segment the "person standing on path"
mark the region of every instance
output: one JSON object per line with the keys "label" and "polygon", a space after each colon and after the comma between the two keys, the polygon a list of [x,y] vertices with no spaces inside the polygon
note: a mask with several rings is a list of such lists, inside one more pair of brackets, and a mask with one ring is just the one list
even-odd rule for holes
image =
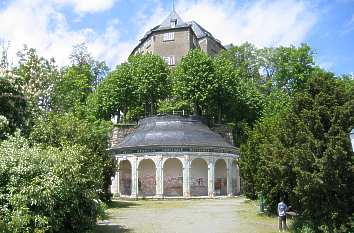
{"label": "person standing on path", "polygon": [[283,231],[283,232],[287,230],[286,219],[286,212],[288,207],[287,206],[284,202],[284,198],[282,196],[279,203],[277,208],[279,219],[279,232]]}

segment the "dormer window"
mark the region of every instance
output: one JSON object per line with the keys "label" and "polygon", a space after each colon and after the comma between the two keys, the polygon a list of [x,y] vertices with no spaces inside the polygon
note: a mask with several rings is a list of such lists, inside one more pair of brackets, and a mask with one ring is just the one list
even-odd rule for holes
{"label": "dormer window", "polygon": [[177,24],[177,19],[174,19],[170,21],[171,25],[171,28],[175,28]]}

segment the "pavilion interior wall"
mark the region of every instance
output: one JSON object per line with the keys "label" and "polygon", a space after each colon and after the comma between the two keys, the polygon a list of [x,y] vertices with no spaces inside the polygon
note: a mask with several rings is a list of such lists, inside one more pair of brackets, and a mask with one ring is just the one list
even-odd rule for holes
{"label": "pavilion interior wall", "polygon": [[131,163],[127,160],[123,160],[120,162],[119,171],[119,185],[120,193],[123,195],[131,195],[131,190],[132,178],[131,173],[132,175],[132,170]]}
{"label": "pavilion interior wall", "polygon": [[224,159],[218,159],[215,164],[215,191],[216,195],[226,195],[227,193],[227,166]]}
{"label": "pavilion interior wall", "polygon": [[154,161],[150,159],[143,159],[139,164],[139,169],[138,176],[139,174],[138,185],[139,189],[138,190],[138,195],[141,196],[154,196],[156,193],[156,169]]}
{"label": "pavilion interior wall", "polygon": [[199,158],[195,158],[197,159],[192,160],[191,167],[191,182],[190,187],[192,196],[208,196],[208,167],[207,162],[203,159]]}
{"label": "pavilion interior wall", "polygon": [[167,196],[182,196],[183,194],[183,168],[182,164],[180,160],[176,158],[170,158],[165,161],[163,168],[163,185],[164,195]]}

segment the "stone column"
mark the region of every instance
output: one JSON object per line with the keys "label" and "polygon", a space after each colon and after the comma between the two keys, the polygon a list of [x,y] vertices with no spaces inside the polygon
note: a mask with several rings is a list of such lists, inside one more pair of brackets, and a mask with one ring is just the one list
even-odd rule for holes
{"label": "stone column", "polygon": [[188,198],[190,197],[190,163],[190,159],[188,155],[185,155],[184,159],[183,168],[183,197]]}
{"label": "stone column", "polygon": [[236,188],[235,186],[236,190],[236,194],[240,194],[241,192],[241,181],[239,169],[239,167],[236,163],[236,168],[235,166],[236,172]]}
{"label": "stone column", "polygon": [[131,193],[131,197],[133,198],[137,198],[138,194],[138,159],[137,157],[133,157],[131,161],[132,169],[132,175],[131,180],[132,178],[132,183],[131,187],[132,187]]}
{"label": "stone column", "polygon": [[215,186],[214,188],[215,182],[215,163],[214,158],[210,158],[208,164],[208,196],[210,197],[214,197],[215,195]]}
{"label": "stone column", "polygon": [[233,171],[232,166],[232,160],[230,159],[226,159],[227,165],[227,194],[228,196],[232,196],[233,195],[232,180],[232,175]]}
{"label": "stone column", "polygon": [[115,193],[113,194],[117,194],[115,195],[120,196],[120,172],[119,163],[119,159],[117,162],[117,169],[115,178],[116,188]]}
{"label": "stone column", "polygon": [[157,156],[156,161],[156,197],[161,198],[163,197],[163,161],[162,156]]}

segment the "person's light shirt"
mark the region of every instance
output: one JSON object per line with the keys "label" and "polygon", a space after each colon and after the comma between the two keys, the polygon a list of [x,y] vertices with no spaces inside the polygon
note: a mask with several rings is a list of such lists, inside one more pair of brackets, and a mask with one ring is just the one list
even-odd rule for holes
{"label": "person's light shirt", "polygon": [[278,215],[281,217],[286,215],[287,206],[284,202],[280,202],[278,205]]}

